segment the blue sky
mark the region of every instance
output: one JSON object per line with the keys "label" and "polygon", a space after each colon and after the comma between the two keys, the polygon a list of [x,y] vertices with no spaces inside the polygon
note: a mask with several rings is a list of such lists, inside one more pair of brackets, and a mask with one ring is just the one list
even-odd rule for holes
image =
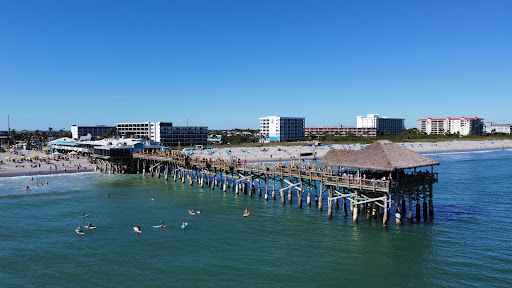
{"label": "blue sky", "polygon": [[168,121],[181,125],[206,125],[211,129],[258,128],[260,117],[273,115],[306,117],[306,126],[356,126],[356,116],[372,113],[405,119],[406,127],[416,127],[416,119],[430,117],[483,117],[487,121],[511,123],[512,117],[512,1],[8,1],[0,0],[0,130],[7,130],[7,114],[14,129],[68,129],[72,125],[113,125],[118,122]]}

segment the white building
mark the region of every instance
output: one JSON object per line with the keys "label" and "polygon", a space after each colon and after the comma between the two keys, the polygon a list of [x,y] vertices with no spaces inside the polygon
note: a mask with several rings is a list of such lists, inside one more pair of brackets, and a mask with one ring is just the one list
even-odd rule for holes
{"label": "white building", "polygon": [[418,120],[418,131],[428,134],[442,134],[449,133],[453,134],[457,133],[462,136],[471,135],[469,134],[478,135],[482,134],[483,130],[483,118],[474,117],[472,118],[467,118],[463,117],[459,118],[452,118],[448,117],[443,119],[435,119],[431,118],[421,119]]}
{"label": "white building", "polygon": [[487,122],[485,125],[485,133],[491,134],[495,133],[499,133],[512,134],[512,124],[499,124],[492,122]]}
{"label": "white building", "polygon": [[162,143],[163,145],[176,146],[194,144],[207,144],[207,140],[208,128],[205,126],[173,126],[172,122],[144,122],[140,123],[117,123],[118,134],[124,136],[128,134]]}
{"label": "white building", "polygon": [[367,114],[367,118],[363,118],[363,116],[357,116],[357,128],[377,128],[377,135],[396,135],[401,134],[405,131],[404,119],[400,118],[393,118],[383,117],[381,118],[379,114]]}
{"label": "white building", "polygon": [[83,137],[88,136],[89,133],[91,137],[89,140],[94,139],[103,135],[109,133],[110,129],[114,129],[117,127],[111,126],[102,125],[92,126],[84,126],[72,125],[71,128],[72,138],[78,140]]}
{"label": "white building", "polygon": [[261,142],[266,142],[297,141],[304,137],[305,137],[305,118],[292,117],[268,116],[259,118],[260,122],[260,133],[262,137]]}

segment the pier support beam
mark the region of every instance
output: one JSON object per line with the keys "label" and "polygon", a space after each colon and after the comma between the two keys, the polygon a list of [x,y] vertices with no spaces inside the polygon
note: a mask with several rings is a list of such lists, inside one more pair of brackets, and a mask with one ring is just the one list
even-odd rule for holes
{"label": "pier support beam", "polygon": [[318,201],[318,209],[321,213],[322,209],[322,195],[323,185],[321,181],[320,183],[320,187]]}
{"label": "pier support beam", "polygon": [[423,218],[426,223],[428,220],[427,206],[427,202],[425,200],[423,203]]}
{"label": "pier support beam", "polygon": [[419,199],[416,205],[416,219],[419,223],[421,219],[421,213]]}
{"label": "pier support beam", "polygon": [[434,212],[433,201],[431,198],[429,201],[429,220],[432,221],[433,221],[434,217]]}
{"label": "pier support beam", "polygon": [[401,226],[403,223],[402,218],[402,214],[398,207],[397,208],[395,214],[395,221],[396,225]]}
{"label": "pier support beam", "polygon": [[332,219],[332,200],[329,199],[328,204],[328,213],[327,217],[328,219]]}
{"label": "pier support beam", "polygon": [[353,221],[353,223],[357,223],[358,221],[358,205],[355,205],[354,210],[352,215]]}
{"label": "pier support beam", "polygon": [[343,200],[343,204],[341,205],[343,205],[342,210],[343,208],[343,216],[346,217],[348,216],[347,207],[346,199],[344,196]]}

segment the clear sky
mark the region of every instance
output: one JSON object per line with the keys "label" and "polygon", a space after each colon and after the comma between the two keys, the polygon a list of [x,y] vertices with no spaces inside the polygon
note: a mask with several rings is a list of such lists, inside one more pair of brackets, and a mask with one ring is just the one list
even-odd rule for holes
{"label": "clear sky", "polygon": [[483,117],[487,121],[512,123],[512,1],[446,1],[340,1],[219,1],[0,1],[0,130],[7,130],[7,114],[14,129],[69,130],[71,125],[114,125],[119,122],[167,121],[182,125],[207,125],[210,129],[259,128],[259,117],[273,115],[306,117],[306,126],[356,126],[356,116],[372,113],[405,119],[406,127],[416,127],[417,119],[431,117]]}

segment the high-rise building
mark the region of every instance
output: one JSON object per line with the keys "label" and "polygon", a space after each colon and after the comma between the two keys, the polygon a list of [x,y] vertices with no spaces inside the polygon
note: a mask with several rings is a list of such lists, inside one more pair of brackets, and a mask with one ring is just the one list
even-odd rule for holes
{"label": "high-rise building", "polygon": [[78,140],[83,137],[88,137],[90,134],[91,138],[87,140],[93,140],[98,137],[102,136],[109,133],[111,129],[115,129],[117,127],[113,126],[102,125],[92,126],[84,126],[72,125],[71,128],[72,138]]}
{"label": "high-rise building", "polygon": [[173,126],[172,122],[143,122],[139,123],[117,123],[118,134],[124,136],[128,134],[162,143],[163,145],[174,146],[194,144],[198,144],[202,145],[207,144],[208,127],[204,126]]}
{"label": "high-rise building", "polygon": [[259,118],[260,122],[260,133],[263,138],[259,141],[266,142],[274,142],[297,141],[301,139],[301,138],[305,136],[305,118],[293,117],[268,116]]}
{"label": "high-rise building", "polygon": [[469,134],[478,135],[482,134],[483,130],[483,118],[474,117],[472,118],[467,118],[463,117],[459,118],[454,118],[446,117],[448,118],[440,119],[427,118],[425,119],[418,119],[418,131],[428,134],[440,134],[451,133],[453,134],[458,133],[462,136],[471,135]]}
{"label": "high-rise building", "polygon": [[405,131],[404,118],[394,118],[382,117],[378,114],[367,114],[367,118],[363,118],[363,116],[357,116],[357,128],[377,128],[377,135],[396,135],[401,134]]}

